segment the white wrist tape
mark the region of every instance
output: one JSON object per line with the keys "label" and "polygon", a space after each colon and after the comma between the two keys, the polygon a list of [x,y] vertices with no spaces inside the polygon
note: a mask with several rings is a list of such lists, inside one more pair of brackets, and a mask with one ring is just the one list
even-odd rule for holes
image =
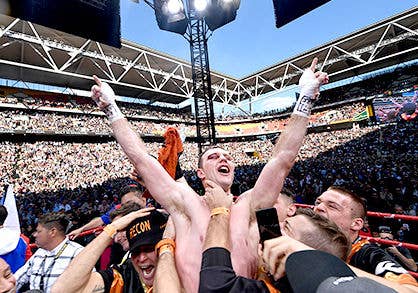
{"label": "white wrist tape", "polygon": [[106,115],[111,123],[112,123],[120,119],[124,118],[124,116],[117,105],[115,104],[117,103],[112,103],[107,106],[107,107],[103,109],[103,111]]}
{"label": "white wrist tape", "polygon": [[309,117],[314,103],[316,99],[315,93],[319,87],[319,81],[315,78],[315,74],[310,69],[306,69],[302,75],[299,81],[300,91],[300,96],[295,106],[293,113],[294,114],[305,117]]}
{"label": "white wrist tape", "polygon": [[104,108],[103,111],[106,115],[111,123],[112,123],[117,120],[124,118],[124,116],[117,105],[115,99],[115,95],[113,90],[107,83],[103,82],[102,85],[101,89],[102,99],[106,102],[110,104]]}
{"label": "white wrist tape", "polygon": [[313,107],[313,102],[314,102],[309,96],[303,95],[305,96],[300,96],[294,108],[293,113],[293,114],[308,118],[309,118],[311,111]]}

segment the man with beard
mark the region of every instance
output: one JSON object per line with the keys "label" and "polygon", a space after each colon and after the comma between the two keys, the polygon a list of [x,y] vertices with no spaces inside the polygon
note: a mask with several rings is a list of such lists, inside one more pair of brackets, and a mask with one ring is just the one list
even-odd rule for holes
{"label": "man with beard", "polygon": [[35,234],[35,242],[38,247],[38,249],[28,261],[14,274],[17,281],[17,288],[18,290],[28,283],[31,290],[37,289],[47,293],[49,293],[53,284],[70,263],[72,259],[82,251],[83,247],[77,243],[69,240],[65,235],[69,222],[65,215],[58,213],[50,213],[42,216],[39,219]]}

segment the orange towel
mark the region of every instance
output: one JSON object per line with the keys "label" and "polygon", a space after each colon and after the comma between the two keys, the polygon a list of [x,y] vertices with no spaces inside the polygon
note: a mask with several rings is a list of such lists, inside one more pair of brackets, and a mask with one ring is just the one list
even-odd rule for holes
{"label": "orange towel", "polygon": [[[175,178],[176,171],[176,167],[178,163],[178,159],[179,155],[183,152],[183,146],[178,130],[174,127],[169,126],[163,136],[165,140],[165,145],[159,151],[158,160],[160,163],[169,174],[173,178]],[[152,198],[148,190],[146,190],[143,195],[146,198]]]}

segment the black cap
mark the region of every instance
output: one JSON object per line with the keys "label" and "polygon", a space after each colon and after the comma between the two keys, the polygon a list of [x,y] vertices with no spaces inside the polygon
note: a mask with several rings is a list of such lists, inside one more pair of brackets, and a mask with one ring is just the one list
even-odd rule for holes
{"label": "black cap", "polygon": [[148,216],[138,218],[131,222],[127,227],[126,232],[129,245],[131,252],[135,250],[141,246],[150,245],[154,245],[158,243],[162,238],[166,225],[168,217],[164,214],[155,210],[150,212]]}

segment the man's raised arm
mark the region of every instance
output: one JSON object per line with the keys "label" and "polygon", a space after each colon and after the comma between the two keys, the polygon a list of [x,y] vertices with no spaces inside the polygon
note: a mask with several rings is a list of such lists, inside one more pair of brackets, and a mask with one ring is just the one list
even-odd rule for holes
{"label": "man's raised arm", "polygon": [[300,96],[296,104],[287,126],[281,134],[274,147],[272,157],[263,169],[255,185],[250,194],[251,209],[254,210],[273,206],[283,186],[284,180],[290,171],[301,146],[307,129],[310,114],[313,104],[319,95],[319,87],[328,82],[328,77],[326,73],[318,72],[314,72],[318,59],[314,58],[310,67],[305,70],[299,81],[300,91]]}
{"label": "man's raised arm", "polygon": [[147,153],[146,146],[137,134],[130,126],[129,122],[125,118],[116,104],[115,99],[115,95],[111,87],[106,83],[101,81],[95,76],[93,76],[96,84],[92,86],[91,93],[92,98],[101,110],[105,113],[109,120],[115,137],[125,153],[134,166],[136,170],[143,180],[147,188],[156,200],[170,212],[174,208],[173,204],[178,205],[183,205],[182,194],[185,194],[183,185],[175,182],[158,162]]}

